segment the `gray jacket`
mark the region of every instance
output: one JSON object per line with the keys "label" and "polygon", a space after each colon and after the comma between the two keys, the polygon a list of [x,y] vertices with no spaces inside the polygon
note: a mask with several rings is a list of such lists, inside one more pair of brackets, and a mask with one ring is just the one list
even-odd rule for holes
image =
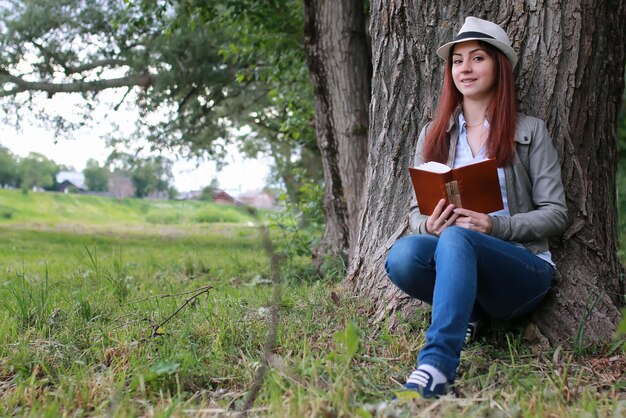
{"label": "gray jacket", "polygon": [[[508,204],[510,216],[491,215],[492,227],[490,235],[508,241],[519,242],[535,254],[548,250],[548,237],[562,233],[567,225],[567,209],[558,156],[549,136],[545,123],[539,119],[518,113],[517,117],[515,138],[517,151],[512,165],[504,167]],[[427,216],[420,214],[416,199],[413,195],[409,216],[410,227],[414,234],[425,234]],[[450,137],[450,149],[447,164],[452,167],[455,157],[457,140],[460,133],[457,112],[451,119],[448,129]],[[414,166],[424,163],[422,153],[424,140],[429,123],[420,132],[414,159]]]}

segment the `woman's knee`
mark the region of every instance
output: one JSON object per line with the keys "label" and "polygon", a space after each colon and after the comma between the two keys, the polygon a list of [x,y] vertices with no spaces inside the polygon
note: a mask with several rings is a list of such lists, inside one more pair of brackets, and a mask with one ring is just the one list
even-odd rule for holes
{"label": "woman's knee", "polygon": [[438,245],[438,247],[444,247],[450,245],[465,245],[474,246],[474,239],[481,233],[474,231],[458,226],[450,226],[445,229],[440,235]]}
{"label": "woman's knee", "polygon": [[408,246],[405,242],[406,236],[397,241],[388,252],[385,264],[386,272],[389,278],[395,283],[399,276],[403,275],[402,273],[405,268],[406,261],[408,257]]}
{"label": "woman's knee", "polygon": [[458,226],[450,226],[446,228],[440,235],[440,243],[442,239],[443,240],[464,240],[469,238],[474,231],[469,230],[469,229]]}
{"label": "woman's knee", "polygon": [[434,237],[426,236],[413,236],[405,236],[399,240],[393,245],[388,254],[386,259],[385,266],[387,274],[390,279],[395,285],[404,290],[408,284],[414,281],[425,269],[434,268],[433,260],[434,250],[436,243],[429,241],[436,240]]}

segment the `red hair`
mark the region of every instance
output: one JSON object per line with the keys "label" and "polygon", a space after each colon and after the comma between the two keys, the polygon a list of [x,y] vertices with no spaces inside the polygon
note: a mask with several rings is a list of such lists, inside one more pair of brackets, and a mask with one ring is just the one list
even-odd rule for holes
{"label": "red hair", "polygon": [[[481,46],[490,56],[494,61],[496,76],[495,92],[487,108],[487,113],[490,126],[489,133],[486,143],[488,157],[496,159],[500,167],[510,165],[513,161],[515,150],[514,139],[516,119],[516,100],[512,64],[500,50],[487,43],[478,41]],[[426,135],[424,147],[424,161],[436,161],[446,164],[448,157],[450,144],[449,143],[448,127],[455,110],[463,103],[463,97],[454,84],[452,76],[452,49],[446,64],[442,91],[435,117],[430,126]]]}

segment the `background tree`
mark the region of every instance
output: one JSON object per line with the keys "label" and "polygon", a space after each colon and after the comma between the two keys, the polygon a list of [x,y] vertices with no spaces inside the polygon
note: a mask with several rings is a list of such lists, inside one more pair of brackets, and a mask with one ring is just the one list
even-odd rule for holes
{"label": "background tree", "polygon": [[83,175],[85,176],[85,182],[87,187],[90,191],[103,192],[108,191],[108,180],[110,175],[109,171],[105,165],[101,166],[97,161],[93,159],[89,159],[86,163],[86,165],[83,171]]}
{"label": "background tree", "polygon": [[140,198],[145,197],[153,193],[169,196],[168,192],[170,188],[170,184],[173,180],[172,169],[172,162],[166,158],[161,156],[135,160],[130,173],[131,178],[136,191],[136,197]]}
{"label": "background tree", "polygon": [[[200,156],[222,162],[227,144],[236,141],[242,151],[251,156],[263,152],[275,160],[276,172],[292,199],[297,199],[298,189],[305,167],[307,178],[321,178],[321,166],[310,121],[312,117],[311,94],[302,46],[302,4],[297,0],[265,2],[227,0],[222,2],[145,0],[137,3],[112,0],[62,0],[58,2],[15,1],[0,5],[0,15],[4,24],[0,28],[0,94],[7,121],[17,125],[34,114],[62,135],[89,120],[101,91],[114,88],[120,101],[108,111],[113,112],[127,102],[140,108],[136,134],[129,139],[146,138],[153,147],[175,149],[185,157]],[[64,114],[41,108],[41,98],[67,93],[81,96],[86,100],[75,108],[76,117],[68,118]],[[248,134],[234,132],[244,126],[248,127]],[[116,138],[112,140],[125,142],[128,138]]]}
{"label": "background tree", "polygon": [[215,192],[219,190],[219,184],[217,179],[213,178],[210,183],[210,184],[203,188],[201,193],[200,200],[212,202],[214,200],[214,196]]}
{"label": "background tree", "polygon": [[170,196],[172,189],[171,184],[173,180],[172,167],[172,162],[168,159],[162,156],[157,156],[141,157],[137,155],[119,152],[112,152],[107,159],[107,165],[112,168],[114,172],[125,175],[131,179],[135,192],[135,197],[140,198],[144,198],[153,193],[162,196]]}
{"label": "background tree", "polygon": [[59,172],[61,168],[53,161],[41,154],[37,153],[30,153],[28,156],[20,160],[18,164],[19,181],[22,189],[25,192],[36,187],[47,189],[51,189],[56,183],[56,176]]}
{"label": "background tree", "polygon": [[[312,122],[314,112],[311,87],[303,43],[303,5],[301,0],[275,0],[267,2],[259,2],[255,0],[224,0],[213,12],[230,36],[232,42],[220,52],[225,60],[237,67],[237,81],[258,91],[266,91],[266,98],[256,96],[257,106],[246,118],[239,120],[239,126],[251,126],[252,131],[241,144],[241,150],[252,157],[260,152],[273,158],[273,177],[279,180],[291,201],[297,203],[302,197],[301,187],[309,181],[323,181],[322,163]],[[189,2],[196,6],[193,12],[188,9],[188,13],[201,16],[206,14],[206,4],[201,1]],[[178,15],[178,21],[185,20],[185,15]],[[205,17],[203,21],[214,24]]]}
{"label": "background tree", "polygon": [[0,187],[5,186],[16,186],[18,181],[17,164],[16,156],[9,150],[6,147],[0,146]]}
{"label": "background tree", "polygon": [[606,341],[612,336],[624,298],[624,278],[616,250],[617,234],[615,190],[616,149],[615,130],[624,84],[624,46],[626,39],[626,7],[623,1],[577,1],[566,3],[551,1],[540,4],[525,2],[486,3],[477,1],[448,3],[374,0],[372,4],[371,29],[374,72],[371,114],[371,154],[366,178],[368,194],[360,237],[347,282],[355,292],[373,299],[380,318],[393,311],[411,312],[413,305],[391,285],[385,276],[383,259],[391,245],[407,231],[408,204],[411,192],[407,170],[420,128],[432,118],[442,78],[443,63],[435,54],[437,46],[453,38],[466,16],[471,15],[495,21],[505,27],[520,57],[516,72],[520,109],[545,120],[560,157],[567,198],[570,222],[564,236],[552,242],[554,259],[559,268],[554,288],[534,320],[543,335],[554,341],[582,339],[581,333],[595,340]]}
{"label": "background tree", "polygon": [[324,196],[325,230],[320,252],[340,255],[347,262],[355,249],[365,194],[365,173],[368,155],[368,108],[370,97],[371,64],[365,29],[365,5],[363,0],[341,0],[335,1],[305,0],[305,46],[309,71],[315,94],[316,113],[315,117],[317,141],[322,157],[325,185]]}

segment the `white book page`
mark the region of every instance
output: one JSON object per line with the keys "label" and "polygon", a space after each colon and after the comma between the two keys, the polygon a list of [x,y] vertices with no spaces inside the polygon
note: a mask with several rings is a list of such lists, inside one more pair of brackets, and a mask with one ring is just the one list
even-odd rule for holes
{"label": "white book page", "polygon": [[443,173],[447,172],[451,170],[447,165],[437,162],[433,161],[429,161],[420,165],[415,168],[422,170],[437,173]]}

